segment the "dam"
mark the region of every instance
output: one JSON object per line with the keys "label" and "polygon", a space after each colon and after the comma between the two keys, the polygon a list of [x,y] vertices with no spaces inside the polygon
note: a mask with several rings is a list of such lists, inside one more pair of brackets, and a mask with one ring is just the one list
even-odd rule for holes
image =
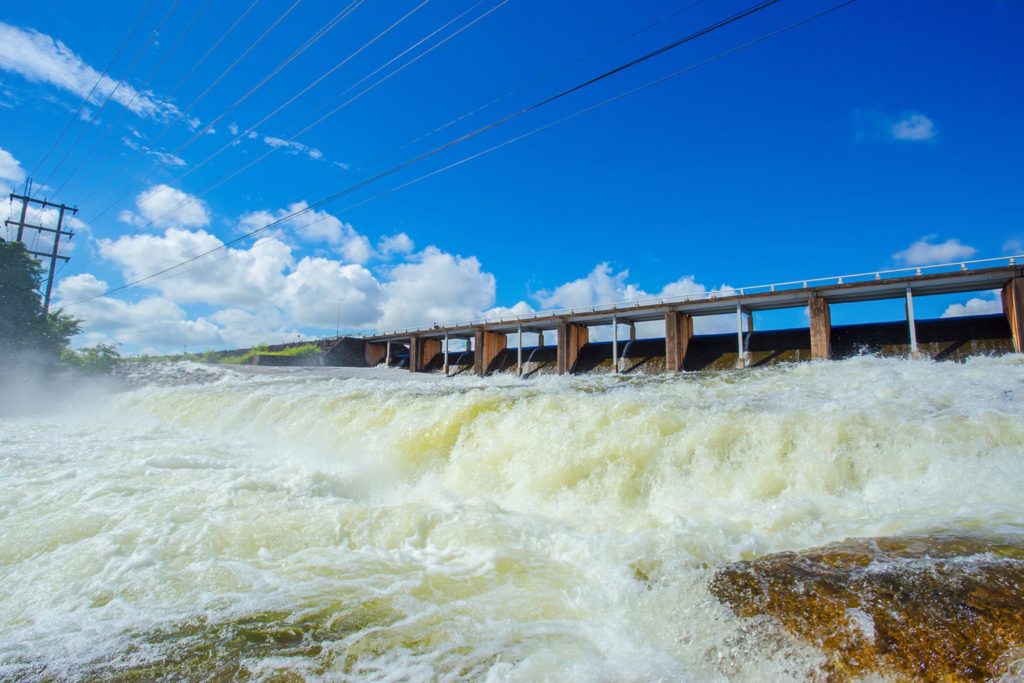
{"label": "dam", "polygon": [[[1004,257],[890,271],[879,271],[715,291],[696,295],[642,300],[424,327],[319,342],[329,365],[404,367],[413,372],[438,371],[447,375],[471,372],[479,376],[510,371],[525,377],[537,372],[564,374],[591,372],[666,372],[739,368],[783,362],[840,358],[863,352],[950,359],[986,353],[1022,352],[1024,335],[1024,269],[1017,262],[1020,257]],[[1001,292],[1003,313],[958,319],[916,320],[914,312],[915,297],[988,291]],[[902,299],[906,316],[903,322],[870,323],[833,327],[830,307],[840,304]],[[806,307],[809,323],[806,328],[755,332],[753,312]],[[735,316],[734,334],[694,335],[694,320],[702,316]],[[663,338],[637,339],[637,323],[663,323]],[[594,329],[609,328],[611,341],[590,341]],[[525,347],[522,335],[537,334],[538,346]],[[452,351],[452,343],[464,343],[465,350]],[[629,335],[620,339],[623,326]]]}

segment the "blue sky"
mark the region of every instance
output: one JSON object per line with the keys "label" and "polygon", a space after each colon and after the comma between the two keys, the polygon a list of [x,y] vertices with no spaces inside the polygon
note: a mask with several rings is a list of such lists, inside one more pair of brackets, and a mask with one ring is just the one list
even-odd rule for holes
{"label": "blue sky", "polygon": [[[306,215],[291,228],[235,244],[227,252],[141,286],[104,296],[104,291],[198,254],[474,129],[745,8],[747,2],[539,2],[528,0],[353,2],[350,12],[263,85],[264,78],[347,7],[345,3],[279,1],[252,1],[156,0],[76,118],[81,104],[141,13],[144,3],[25,3],[0,10],[0,185],[20,190],[31,173],[39,195],[80,206],[78,229],[56,298],[87,322],[80,344],[111,340],[130,352],[238,346],[335,333],[409,326],[512,310],[520,311],[1024,252],[1024,145],[1020,132],[1024,95],[1024,4],[1011,0],[904,2],[865,0],[382,197],[377,194],[831,7],[835,2],[789,0],[528,114]],[[998,311],[998,297],[983,294],[919,302],[918,316]],[[836,311],[837,322],[900,317],[903,309],[895,303]],[[294,134],[424,50],[429,52],[306,132]],[[768,313],[759,326],[803,325],[801,311]],[[211,187],[272,149],[276,151],[224,183]],[[42,157],[71,120],[72,125],[47,158]]]}

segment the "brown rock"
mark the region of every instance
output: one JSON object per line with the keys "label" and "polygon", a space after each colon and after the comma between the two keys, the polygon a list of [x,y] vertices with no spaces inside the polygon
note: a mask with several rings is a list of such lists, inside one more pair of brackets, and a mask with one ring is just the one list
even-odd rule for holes
{"label": "brown rock", "polygon": [[997,537],[963,534],[946,534],[850,540],[797,553],[785,552],[728,565],[716,573],[710,585],[712,593],[742,617],[771,615],[793,633],[819,647],[827,656],[830,678],[844,680],[874,672],[926,680],[986,679],[1006,673],[1008,667],[1024,659],[1024,541],[1024,537]]}

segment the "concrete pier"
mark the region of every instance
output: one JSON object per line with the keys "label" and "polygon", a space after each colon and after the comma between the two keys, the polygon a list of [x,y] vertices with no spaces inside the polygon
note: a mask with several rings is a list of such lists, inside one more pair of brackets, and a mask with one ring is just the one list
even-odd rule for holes
{"label": "concrete pier", "polygon": [[1011,334],[1015,351],[1019,353],[1024,352],[1024,277],[1018,277],[1007,282],[1002,289],[1002,304],[1004,313],[1010,326]]}
{"label": "concrete pier", "polygon": [[364,356],[368,367],[374,367],[386,360],[387,354],[387,343],[366,343]]}
{"label": "concrete pier", "polygon": [[426,338],[415,335],[410,338],[409,353],[409,362],[408,367],[410,371],[415,372],[423,371],[433,358],[441,352],[441,340],[437,338]]}
{"label": "concrete pier", "polygon": [[693,334],[693,320],[689,315],[676,311],[671,311],[665,314],[665,367],[667,371],[678,371],[683,368],[689,344]]}
{"label": "concrete pier", "polygon": [[808,302],[808,309],[810,325],[811,357],[815,360],[827,360],[831,358],[831,320],[829,302],[822,297],[812,297]]}
{"label": "concrete pier", "polygon": [[485,330],[476,330],[474,344],[474,371],[479,376],[485,376],[494,359],[507,348],[507,334],[490,332]]}
{"label": "concrete pier", "polygon": [[565,320],[560,320],[558,328],[558,341],[557,370],[559,374],[570,374],[575,365],[580,351],[589,341],[589,331],[586,325],[572,323]]}

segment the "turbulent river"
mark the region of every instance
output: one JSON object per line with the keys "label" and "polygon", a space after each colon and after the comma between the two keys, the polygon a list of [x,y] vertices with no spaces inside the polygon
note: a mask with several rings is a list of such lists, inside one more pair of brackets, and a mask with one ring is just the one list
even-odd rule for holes
{"label": "turbulent river", "polygon": [[714,571],[729,562],[856,537],[962,529],[1024,532],[1024,360],[1007,356],[957,364],[870,358],[678,377],[443,378],[390,370],[222,368],[189,364],[141,366],[126,385],[63,387],[45,399],[7,392],[0,427],[0,679],[448,680],[533,681],[766,680],[815,678],[822,656],[810,646],[772,637],[720,604],[707,588]]}

